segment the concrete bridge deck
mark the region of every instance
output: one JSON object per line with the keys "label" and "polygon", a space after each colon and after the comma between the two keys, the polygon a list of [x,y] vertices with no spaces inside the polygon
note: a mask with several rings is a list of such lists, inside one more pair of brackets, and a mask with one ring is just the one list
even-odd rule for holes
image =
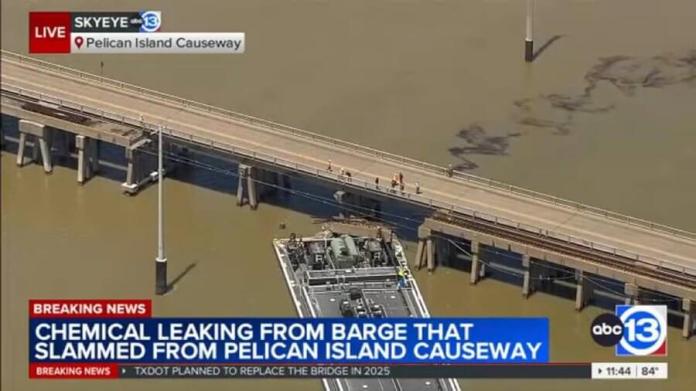
{"label": "concrete bridge deck", "polygon": [[[317,177],[351,187],[435,208],[453,211],[514,229],[534,233],[586,247],[595,251],[621,255],[641,265],[665,269],[696,277],[696,234],[630,217],[455,171],[451,176],[445,168],[218,108],[3,51],[1,77],[3,102],[1,112],[12,115],[22,114],[21,102],[32,101],[68,113],[74,113],[135,129],[152,129],[164,124],[168,136],[230,152],[246,162],[254,162]],[[404,173],[405,187],[403,192],[390,186],[391,179],[396,172]],[[339,174],[340,167],[352,174],[350,178]],[[420,183],[420,194],[416,192],[415,183]],[[379,186],[375,185],[375,178],[379,178]],[[328,169],[329,159],[333,169]]]}

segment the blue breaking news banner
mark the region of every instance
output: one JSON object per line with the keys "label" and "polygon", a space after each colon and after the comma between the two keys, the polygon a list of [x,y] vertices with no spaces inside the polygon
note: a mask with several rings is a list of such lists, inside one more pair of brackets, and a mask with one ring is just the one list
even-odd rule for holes
{"label": "blue breaking news banner", "polygon": [[547,318],[384,318],[380,319],[336,318],[307,319],[287,318],[201,318],[84,319],[32,318],[30,322],[30,363],[63,363],[166,364],[184,363],[325,364],[407,364],[547,363],[549,359],[549,323]]}

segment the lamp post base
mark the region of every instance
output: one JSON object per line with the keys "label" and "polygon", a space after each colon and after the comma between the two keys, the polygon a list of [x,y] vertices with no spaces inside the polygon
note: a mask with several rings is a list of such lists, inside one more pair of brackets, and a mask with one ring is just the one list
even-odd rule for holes
{"label": "lamp post base", "polygon": [[162,295],[166,294],[168,290],[167,281],[167,263],[166,258],[162,259],[157,258],[156,261],[156,295]]}
{"label": "lamp post base", "polygon": [[533,51],[533,41],[529,40],[525,40],[525,61],[528,62],[532,62],[534,58]]}

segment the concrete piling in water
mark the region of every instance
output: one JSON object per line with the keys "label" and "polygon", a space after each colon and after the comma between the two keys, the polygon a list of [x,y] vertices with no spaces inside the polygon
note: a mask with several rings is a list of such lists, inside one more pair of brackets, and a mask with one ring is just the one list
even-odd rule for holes
{"label": "concrete piling in water", "polygon": [[80,184],[84,184],[87,179],[91,178],[93,172],[92,167],[90,160],[90,139],[82,135],[75,135],[75,141],[78,158],[77,171],[77,182]]}
{"label": "concrete piling in water", "polygon": [[477,254],[477,259],[479,263],[478,268],[478,277],[479,281],[487,276],[487,264],[483,262]]}
{"label": "concrete piling in water", "polygon": [[121,184],[123,189],[126,194],[135,194],[138,190],[142,167],[141,168],[140,153],[134,145],[134,147],[125,147],[126,165],[126,175],[125,182]]}
{"label": "concrete piling in water", "polygon": [[583,271],[578,270],[576,273],[576,279],[577,283],[576,287],[576,291],[575,310],[580,312],[584,307],[588,305],[592,295],[593,288]]}
{"label": "concrete piling in water", "polygon": [[52,162],[50,150],[49,142],[47,137],[38,138],[38,141],[41,153],[44,171],[47,173],[52,173]]}
{"label": "concrete piling in water", "polygon": [[691,337],[693,333],[694,327],[694,316],[696,312],[696,303],[689,299],[682,299],[682,309],[684,312],[682,336],[687,339]]}
{"label": "concrete piling in water", "polygon": [[435,264],[435,245],[434,245],[432,237],[430,237],[426,239],[426,247],[427,265],[427,269],[430,274],[434,270]]}
{"label": "concrete piling in water", "polygon": [[414,260],[414,266],[418,269],[420,269],[422,265],[423,253],[424,255],[425,240],[423,240],[419,239],[418,241],[415,259]]}
{"label": "concrete piling in water", "polygon": [[427,257],[428,250],[427,247],[427,242],[431,235],[431,230],[421,225],[418,229],[418,245],[416,259],[413,261],[416,263],[418,271],[426,265],[428,260]]}
{"label": "concrete piling in water", "polygon": [[53,168],[51,154],[50,139],[51,131],[44,125],[36,122],[19,119],[19,141],[17,159],[17,165],[21,167],[25,164],[25,157],[27,140],[30,135],[33,140],[32,151],[32,162],[39,162],[39,155],[41,155],[41,160],[45,173],[51,173]]}
{"label": "concrete piling in water", "polygon": [[25,156],[26,141],[27,135],[24,133],[21,133],[20,131],[19,138],[17,154],[17,158],[16,162],[17,166],[22,167],[25,163]]}
{"label": "concrete piling in water", "polygon": [[248,166],[239,163],[238,171],[238,175],[237,198],[237,205],[241,207],[244,203],[244,190],[245,184],[248,168]]}
{"label": "concrete piling in water", "polygon": [[248,169],[247,182],[247,187],[249,203],[252,210],[257,209],[258,205],[257,192],[256,185],[255,172],[254,167],[250,166]]}
{"label": "concrete piling in water", "polygon": [[252,210],[253,209],[257,209],[258,205],[257,189],[256,184],[255,171],[254,167],[243,164],[239,164],[238,171],[237,204],[239,206],[243,205],[245,200],[244,195],[245,186],[246,186],[247,200]]}
{"label": "concrete piling in water", "polygon": [[470,251],[471,255],[470,284],[475,284],[479,281],[480,277],[480,269],[479,248],[480,246],[478,241],[472,240],[471,243],[471,247]]}
{"label": "concrete piling in water", "polygon": [[523,278],[522,295],[524,298],[528,298],[534,291],[536,287],[535,280],[536,276],[534,272],[534,266],[531,260],[531,257],[527,254],[523,254],[522,262],[522,266],[524,270]]}

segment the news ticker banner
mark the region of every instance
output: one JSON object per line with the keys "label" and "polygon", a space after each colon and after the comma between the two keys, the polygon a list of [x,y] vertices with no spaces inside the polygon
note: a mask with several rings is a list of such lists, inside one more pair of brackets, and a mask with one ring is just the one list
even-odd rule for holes
{"label": "news ticker banner", "polygon": [[161,32],[162,20],[162,12],[150,10],[135,12],[29,12],[29,52],[33,54],[73,54],[160,53],[189,53],[208,54],[224,53],[233,54],[245,52],[245,34],[241,32]]}
{"label": "news ticker banner", "polygon": [[541,378],[612,379],[667,379],[667,363],[549,363],[549,324],[547,318],[397,318],[375,319],[337,318],[309,319],[283,318],[154,318],[151,300],[30,300],[29,305],[29,377],[35,379],[262,378]]}
{"label": "news ticker banner", "polygon": [[[244,376],[273,376],[273,367],[281,377],[304,377],[307,370],[319,377],[327,377],[327,373],[316,368],[330,368],[353,371],[357,368],[367,368],[364,376],[375,376],[380,374],[368,371],[388,371],[384,377],[425,375],[434,368],[489,364],[496,365],[545,364],[549,362],[549,324],[546,318],[329,318],[307,319],[285,318],[153,318],[150,300],[32,300],[29,304],[29,344],[30,378],[68,377],[89,378],[181,376],[175,368],[186,369],[192,377],[198,377],[205,368],[211,369],[210,376]],[[156,368],[170,368],[171,373],[156,372]],[[149,367],[152,372],[138,370]],[[349,372],[349,376],[359,376],[354,372]],[[335,376],[346,376],[344,371]]]}

